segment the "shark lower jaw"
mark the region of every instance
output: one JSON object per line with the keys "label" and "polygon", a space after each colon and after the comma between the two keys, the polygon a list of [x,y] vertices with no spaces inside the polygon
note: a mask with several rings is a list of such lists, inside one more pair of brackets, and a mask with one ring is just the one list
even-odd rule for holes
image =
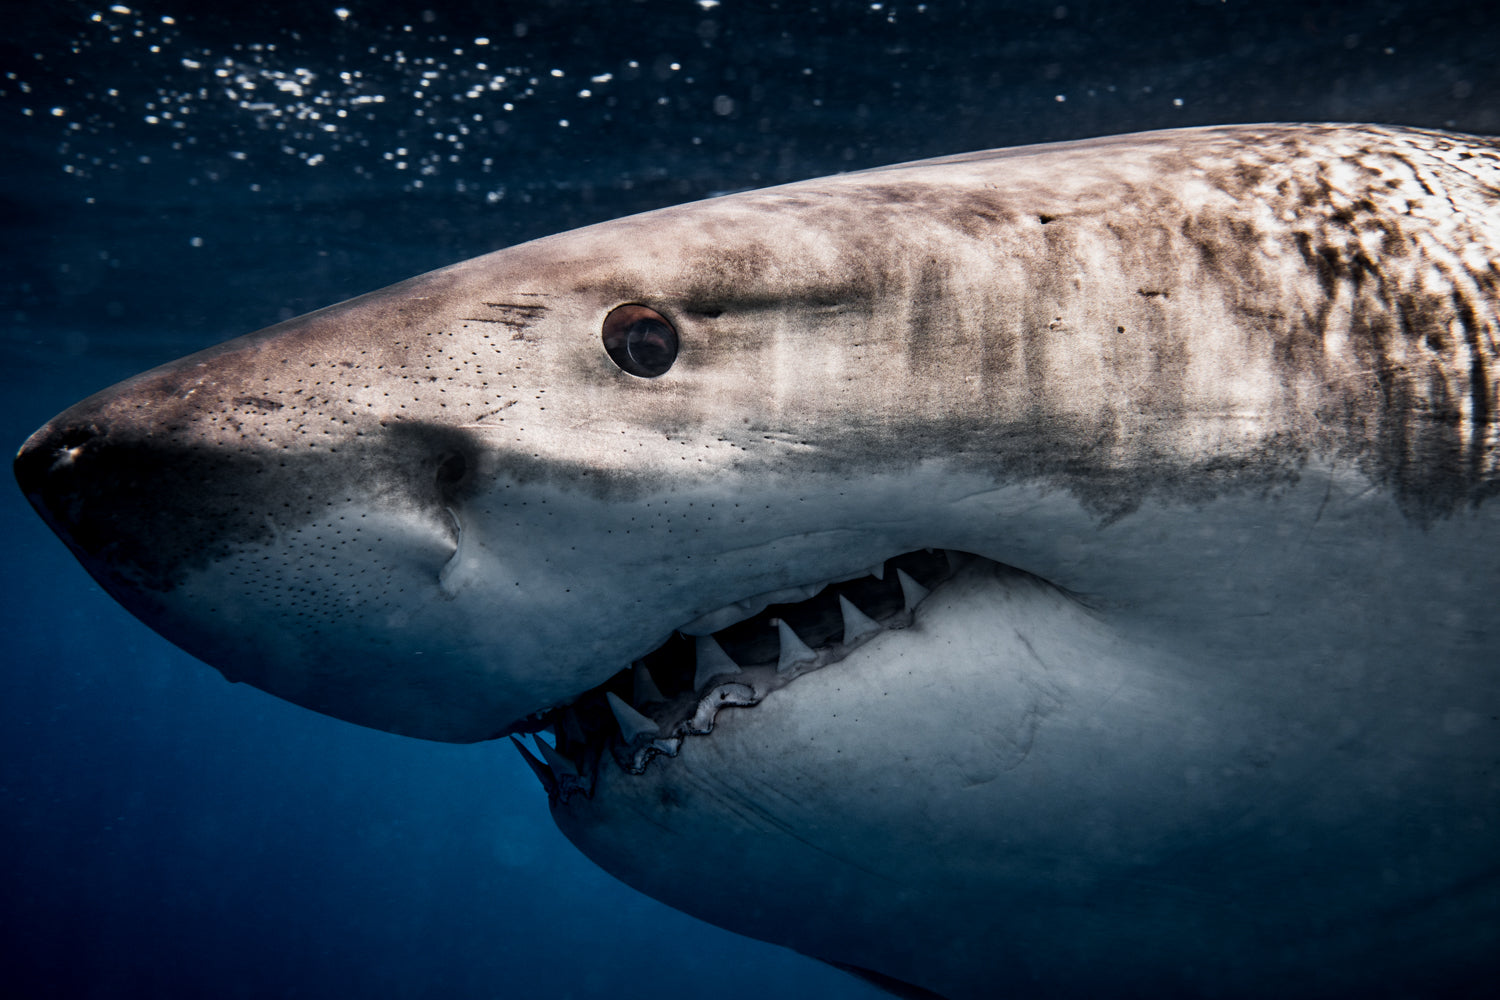
{"label": "shark lower jaw", "polygon": [[988,559],[952,550],[918,550],[887,559],[865,576],[828,584],[801,602],[772,604],[746,618],[710,632],[692,623],[652,652],[566,704],[532,715],[514,731],[533,734],[535,753],[513,734],[512,740],[555,804],[579,795],[591,797],[601,767],[616,766],[631,774],[642,774],[656,757],[675,757],[686,739],[711,735],[719,711],[754,708],[771,693],[810,673],[836,663],[885,630],[908,628],[919,613],[922,602],[967,565]]}

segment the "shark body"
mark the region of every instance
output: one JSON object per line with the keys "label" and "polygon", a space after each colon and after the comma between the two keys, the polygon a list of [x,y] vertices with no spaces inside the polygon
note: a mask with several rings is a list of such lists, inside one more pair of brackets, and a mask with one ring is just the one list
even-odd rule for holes
{"label": "shark body", "polygon": [[1488,138],[1378,127],[1269,125],[1182,130],[949,157],[725,197],[607,223],[483,256],[282,324],[138,376],[65,411],[26,442],[15,464],[23,490],[99,582],[146,623],[226,674],[315,710],[398,733],[456,742],[546,731],[525,751],[567,836],[627,883],[717,924],[796,948],[906,995],[1286,995],[1462,993],[1494,971],[1500,925],[1500,670],[1495,639],[1500,311],[1500,145]]}

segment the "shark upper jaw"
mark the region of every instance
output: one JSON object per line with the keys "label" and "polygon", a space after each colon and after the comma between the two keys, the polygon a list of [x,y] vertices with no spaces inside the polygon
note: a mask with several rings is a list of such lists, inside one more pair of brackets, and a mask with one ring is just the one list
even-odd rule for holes
{"label": "shark upper jaw", "polygon": [[[703,616],[677,630],[669,640],[601,683],[559,706],[535,714],[511,730],[513,744],[556,804],[593,793],[599,770],[608,757],[628,773],[641,774],[655,756],[675,757],[686,738],[709,735],[721,709],[755,707],[768,695],[808,673],[840,661],[882,631],[909,627],[923,601],[977,557],[952,550],[924,549],[883,560],[866,573],[825,583],[789,588],[741,601]],[[533,733],[534,753],[514,733]],[[538,735],[545,730],[552,742]]]}
{"label": "shark upper jaw", "polygon": [[[510,456],[483,448],[481,441],[409,428],[383,445],[398,456],[361,467],[400,469],[371,480],[326,485],[295,510],[274,496],[251,507],[245,488],[201,496],[198,509],[151,501],[150,488],[182,495],[190,483],[218,484],[266,478],[265,459],[148,437],[106,410],[81,405],[32,435],[16,462],[27,496],[98,583],[142,621],[224,675],[304,707],[354,723],[421,738],[467,743],[547,727],[584,778],[607,751],[637,771],[652,755],[673,752],[683,736],[709,730],[717,707],[758,703],[769,692],[848,653],[870,620],[894,628],[947,569],[947,556],[908,555],[923,539],[911,496],[869,482],[856,502],[851,491],[805,480],[793,501],[783,497],[784,485],[726,491],[721,479],[603,505],[585,492],[546,481],[524,483],[506,474]],[[712,511],[736,502],[773,512],[767,519],[694,519],[668,558],[654,533],[630,534],[629,526],[668,505],[683,511]],[[218,551],[187,545],[195,519],[243,505],[252,509]],[[538,523],[509,524],[500,511],[550,511],[575,528],[562,543]],[[873,495],[889,520],[874,532],[850,528],[868,517]],[[161,547],[168,529],[185,535],[176,550]],[[279,489],[292,496],[297,479],[287,476]],[[482,493],[469,488],[474,476],[488,484]]]}
{"label": "shark upper jaw", "polygon": [[[613,674],[646,659],[679,715],[664,719],[658,705],[643,712],[669,735],[695,713],[675,704],[694,678],[661,658],[739,627],[726,655],[749,672],[770,661],[770,676],[749,695],[731,688],[724,699],[755,700],[806,669],[800,661],[774,669],[781,656],[743,649],[747,617],[777,641],[774,608],[826,595],[817,629],[785,611],[821,665],[836,656],[843,613],[830,587],[848,589],[858,613],[884,621],[901,610],[898,565],[884,571],[885,560],[929,543],[916,497],[876,478],[859,480],[860,490],[803,476],[792,493],[781,479],[726,486],[722,475],[602,501],[572,481],[514,475],[515,456],[481,437],[418,426],[382,428],[382,435],[336,443],[361,477],[329,479],[336,466],[315,458],[296,464],[260,449],[243,453],[189,437],[155,434],[130,422],[127,399],[104,394],[61,415],[27,441],[15,466],[28,498],[100,584],[143,622],[226,676],[315,711],[400,735],[467,743],[535,729],[597,688],[620,687],[627,704],[638,705]],[[876,570],[886,594],[861,594],[853,582]],[[670,509],[676,534],[650,519]],[[196,543],[208,525],[221,528],[212,545]],[[885,522],[873,530],[859,527],[878,512]],[[619,734],[619,723],[607,712],[598,719]],[[551,520],[570,526],[565,536],[548,528]]]}

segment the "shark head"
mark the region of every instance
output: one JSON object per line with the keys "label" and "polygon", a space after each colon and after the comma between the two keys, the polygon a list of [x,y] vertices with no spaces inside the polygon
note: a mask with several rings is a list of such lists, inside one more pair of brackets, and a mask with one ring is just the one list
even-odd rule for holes
{"label": "shark head", "polygon": [[[825,218],[785,212],[804,197],[794,193],[725,201],[606,225],[479,258],[265,330],[151,371],[74,406],[36,433],[17,457],[17,476],[38,509],[106,589],[147,623],[233,679],[351,722],[435,740],[493,739],[604,681],[679,633],[732,623],[779,599],[806,596],[909,550],[963,540],[931,522],[934,488],[953,495],[993,476],[987,429],[963,418],[987,391],[961,374],[975,358],[907,350],[912,311],[943,304],[895,304],[875,292],[904,274],[866,274],[865,252],[830,239]],[[756,232],[768,211],[787,219],[774,232]]]}
{"label": "shark head", "polygon": [[[1010,940],[1009,967],[1075,987],[1090,954],[1126,963],[1141,988],[1199,989],[1254,964],[1268,933],[1282,944],[1257,984],[1313,983],[1282,940],[1346,912],[1447,892],[1497,860],[1481,835],[1415,835],[1381,809],[1390,791],[1453,823],[1500,821],[1479,771],[1496,759],[1498,687],[1486,670],[1496,531],[1497,153],[1471,137],[1370,128],[1265,126],[1172,132],[948,158],[752,192],[619,220],[472,259],[170,363],[78,403],[34,434],[15,460],[21,488],[97,581],[144,622],[231,678],[343,720],[431,740],[470,741],[548,730],[526,753],[568,835],[624,880],[709,919],[852,968],[891,988],[980,997],[994,980],[987,942]],[[1174,904],[1243,893],[1245,882],[1204,861],[1159,879],[1165,860],[1220,845],[1236,823],[1244,856],[1278,878],[1307,861],[1277,829],[1316,838],[1363,820],[1371,833],[1289,902],[1251,901],[1251,913]],[[1402,850],[1443,859],[1397,888],[1352,891],[1365,869]],[[782,875],[707,892],[682,869],[737,865]],[[1425,911],[1401,932],[1437,941],[1453,914]],[[1346,782],[1336,806],[1307,804],[1318,772]],[[1452,910],[1494,927],[1477,889]],[[1151,916],[1107,947],[1103,922]],[[1358,941],[1313,955],[1358,964]],[[1430,791],[1457,758],[1469,777]],[[870,915],[854,932],[828,906]]]}

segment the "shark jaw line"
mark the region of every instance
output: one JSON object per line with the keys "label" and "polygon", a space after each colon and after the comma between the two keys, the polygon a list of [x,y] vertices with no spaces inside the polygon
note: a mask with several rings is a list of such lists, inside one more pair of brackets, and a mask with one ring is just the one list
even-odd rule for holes
{"label": "shark jaw line", "polygon": [[[888,559],[865,576],[829,583],[799,602],[770,604],[752,616],[699,636],[678,631],[661,646],[568,703],[533,715],[516,730],[533,734],[535,753],[513,734],[512,741],[555,804],[579,794],[591,798],[599,770],[610,759],[625,772],[638,775],[658,756],[675,757],[686,738],[709,736],[721,709],[755,707],[768,695],[804,675],[836,663],[884,631],[910,627],[923,601],[965,566],[983,557],[950,550],[917,550]],[[541,739],[542,730],[551,733],[551,743]]]}

